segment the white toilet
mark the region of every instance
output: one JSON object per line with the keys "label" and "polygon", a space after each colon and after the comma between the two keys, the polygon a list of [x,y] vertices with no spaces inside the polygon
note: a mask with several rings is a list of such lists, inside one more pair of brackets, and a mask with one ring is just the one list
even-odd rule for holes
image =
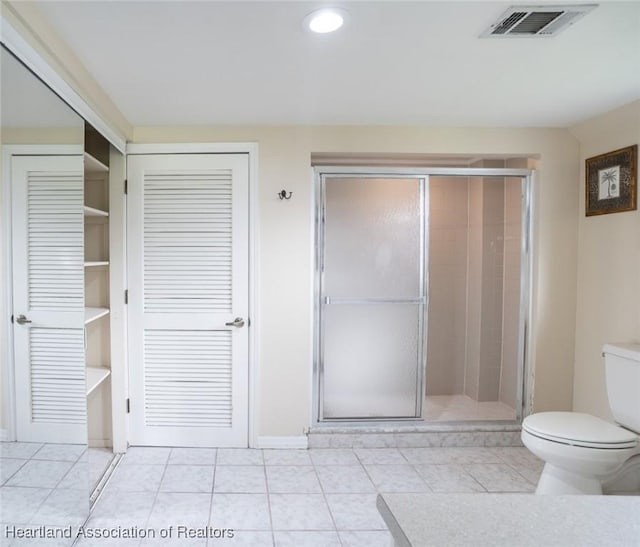
{"label": "white toilet", "polygon": [[640,345],[628,344],[608,344],[603,347],[607,392],[612,413],[617,425],[587,414],[575,412],[543,412],[530,415],[523,420],[521,437],[524,444],[531,452],[544,461],[545,465],[536,490],[536,494],[603,494],[603,481],[610,481],[630,465],[640,468],[640,366]]}

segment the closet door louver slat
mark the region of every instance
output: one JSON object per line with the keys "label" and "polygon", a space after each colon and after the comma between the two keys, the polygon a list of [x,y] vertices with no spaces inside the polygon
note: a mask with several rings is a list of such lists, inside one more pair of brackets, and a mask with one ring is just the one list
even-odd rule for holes
{"label": "closet door louver slat", "polygon": [[[146,172],[144,181],[144,311],[159,313],[189,313],[193,310],[205,310],[213,312],[227,312],[231,310],[231,292],[232,260],[230,244],[232,238],[231,169],[205,173],[177,173],[173,174]],[[230,427],[232,420],[232,370],[231,332],[182,331],[145,331],[145,422],[147,426]],[[206,368],[191,368],[194,362],[204,363]]]}
{"label": "closet door louver slat", "polygon": [[[54,176],[39,172],[27,172],[27,196],[29,305],[31,310],[58,310],[81,311],[84,305],[83,267],[84,255],[83,216],[83,174],[77,172],[61,173]],[[64,203],[63,211],[58,200]]]}
{"label": "closet door louver slat", "polygon": [[159,313],[188,313],[194,310],[206,310],[214,312],[227,312],[231,310],[231,293],[232,259],[230,245],[232,237],[232,171],[228,169],[206,172],[183,172],[169,173],[146,171],[144,177],[144,311]]}
{"label": "closet door louver slat", "polygon": [[47,423],[86,424],[86,414],[85,365],[84,350],[84,334],[82,329],[43,329],[35,327],[30,329],[31,347],[31,386],[32,396],[31,400],[32,418],[33,423]]}
{"label": "closet door louver slat", "polygon": [[[232,368],[231,333],[227,331],[159,331],[145,332],[145,419],[148,426],[174,425],[192,427],[213,426],[230,428],[232,415]],[[202,367],[193,366],[200,362]]]}

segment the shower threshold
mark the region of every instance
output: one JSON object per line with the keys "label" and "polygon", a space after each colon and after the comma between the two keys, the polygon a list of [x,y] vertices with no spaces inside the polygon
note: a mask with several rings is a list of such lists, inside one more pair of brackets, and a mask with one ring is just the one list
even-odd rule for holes
{"label": "shower threshold", "polygon": [[500,402],[480,403],[462,395],[451,395],[447,396],[430,396],[425,399],[424,419],[394,420],[336,420],[317,423],[309,429],[308,444],[310,448],[372,448],[393,447],[466,446],[521,446],[520,435],[521,428],[515,410]]}

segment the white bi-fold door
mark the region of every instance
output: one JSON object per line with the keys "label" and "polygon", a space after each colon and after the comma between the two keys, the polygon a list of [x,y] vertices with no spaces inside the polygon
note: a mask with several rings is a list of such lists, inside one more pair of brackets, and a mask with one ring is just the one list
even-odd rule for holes
{"label": "white bi-fold door", "polygon": [[87,443],[84,335],[84,258],[83,155],[57,156],[13,156],[11,161],[13,328],[16,398],[16,434],[19,441]]}
{"label": "white bi-fold door", "polygon": [[136,154],[128,156],[128,200],[127,205],[128,241],[129,355],[130,383],[130,444],[135,445],[246,447],[248,443],[248,154]]}

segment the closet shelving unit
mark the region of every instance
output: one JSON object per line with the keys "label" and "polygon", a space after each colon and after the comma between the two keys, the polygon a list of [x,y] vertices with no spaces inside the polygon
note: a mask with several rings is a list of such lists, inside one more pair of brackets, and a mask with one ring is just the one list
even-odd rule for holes
{"label": "closet shelving unit", "polygon": [[88,461],[91,484],[90,504],[94,504],[118,461],[117,454],[126,451],[126,432],[122,426],[126,419],[123,377],[124,358],[123,333],[124,298],[116,298],[115,294],[124,296],[123,258],[124,242],[124,227],[123,223],[125,166],[123,155],[89,124],[85,122],[84,145],[84,245],[85,319],[85,349],[87,405]]}
{"label": "closet shelving unit", "polygon": [[84,157],[85,201],[84,209],[85,227],[85,340],[87,391],[87,397],[99,390],[110,374],[109,341],[109,322],[105,318],[109,312],[109,166],[89,151],[85,151]]}

